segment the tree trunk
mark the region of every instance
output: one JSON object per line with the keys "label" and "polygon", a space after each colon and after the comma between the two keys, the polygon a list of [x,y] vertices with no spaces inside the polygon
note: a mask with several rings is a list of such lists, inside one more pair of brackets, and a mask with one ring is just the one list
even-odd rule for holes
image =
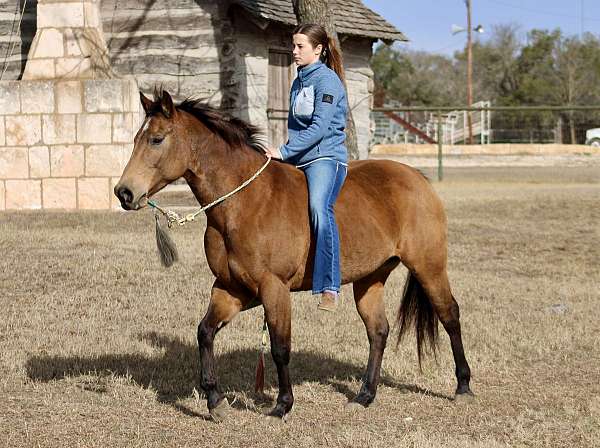
{"label": "tree trunk", "polygon": [[[336,30],[333,11],[335,4],[335,0],[293,0],[294,10],[298,23],[314,23],[323,26],[326,30],[328,35],[334,40],[343,60],[343,56],[339,39]],[[351,109],[348,102],[348,110],[346,126],[346,145],[350,159],[358,159],[359,155],[355,125]],[[344,79],[344,87],[348,93],[347,84]]]}

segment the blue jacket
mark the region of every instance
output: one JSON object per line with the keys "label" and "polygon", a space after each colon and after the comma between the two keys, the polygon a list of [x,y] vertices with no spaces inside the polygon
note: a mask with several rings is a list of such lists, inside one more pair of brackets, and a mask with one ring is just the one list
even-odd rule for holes
{"label": "blue jacket", "polygon": [[344,87],[336,73],[320,61],[299,68],[297,77],[292,84],[290,96],[290,107],[288,117],[288,142],[279,148],[284,161],[300,166],[316,159],[327,157],[347,164],[347,150],[344,144],[347,109],[347,99]]}

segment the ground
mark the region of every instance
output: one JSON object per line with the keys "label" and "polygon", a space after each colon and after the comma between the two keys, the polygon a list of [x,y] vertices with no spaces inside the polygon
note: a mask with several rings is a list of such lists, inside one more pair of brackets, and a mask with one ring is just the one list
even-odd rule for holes
{"label": "ground", "polygon": [[[0,275],[2,314],[0,321],[0,446],[186,446],[273,447],[346,446],[391,447],[600,446],[600,329],[598,322],[600,263],[600,178],[597,165],[575,167],[501,168],[447,168],[445,182],[434,184],[446,205],[449,218],[449,273],[455,296],[460,304],[466,353],[473,372],[472,387],[477,399],[469,403],[453,402],[454,369],[447,336],[442,331],[437,361],[429,357],[419,372],[413,336],[396,348],[393,331],[383,362],[383,380],[374,406],[361,412],[345,413],[343,405],[358,389],[367,358],[367,338],[353,304],[351,287],[343,287],[343,304],[335,315],[316,311],[317,300],[306,293],[294,295],[293,348],[291,367],[296,403],[289,422],[275,425],[263,417],[276,395],[274,368],[267,356],[267,398],[257,397],[252,391],[263,317],[260,308],[242,314],[215,340],[220,381],[234,406],[228,421],[218,424],[210,421],[198,383],[197,324],[206,309],[212,278],[202,250],[203,220],[172,232],[182,260],[168,271],[160,266],[154,244],[154,221],[150,212],[128,213],[3,212],[0,216]],[[386,284],[387,317],[393,321],[399,302],[406,271],[397,269]],[[192,204],[184,193],[170,193],[160,198],[161,203]],[[436,170],[423,169],[434,180]]]}

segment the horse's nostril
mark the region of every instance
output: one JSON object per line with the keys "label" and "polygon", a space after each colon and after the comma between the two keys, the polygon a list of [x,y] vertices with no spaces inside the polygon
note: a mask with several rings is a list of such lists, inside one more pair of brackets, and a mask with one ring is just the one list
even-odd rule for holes
{"label": "horse's nostril", "polygon": [[133,200],[133,193],[128,188],[123,186],[119,188],[117,192],[117,196],[123,203],[130,204]]}

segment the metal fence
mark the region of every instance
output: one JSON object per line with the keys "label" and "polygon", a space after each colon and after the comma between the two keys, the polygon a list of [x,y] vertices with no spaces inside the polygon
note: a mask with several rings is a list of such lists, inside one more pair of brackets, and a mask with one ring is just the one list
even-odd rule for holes
{"label": "metal fence", "polygon": [[444,145],[473,144],[486,145],[496,143],[510,143],[533,144],[544,143],[567,144],[589,144],[600,145],[600,106],[531,106],[513,107],[491,106],[489,102],[475,103],[472,108],[458,107],[384,107],[374,108],[372,112],[373,136],[370,146],[377,144],[427,143],[438,145],[438,179],[442,179],[442,158]]}

